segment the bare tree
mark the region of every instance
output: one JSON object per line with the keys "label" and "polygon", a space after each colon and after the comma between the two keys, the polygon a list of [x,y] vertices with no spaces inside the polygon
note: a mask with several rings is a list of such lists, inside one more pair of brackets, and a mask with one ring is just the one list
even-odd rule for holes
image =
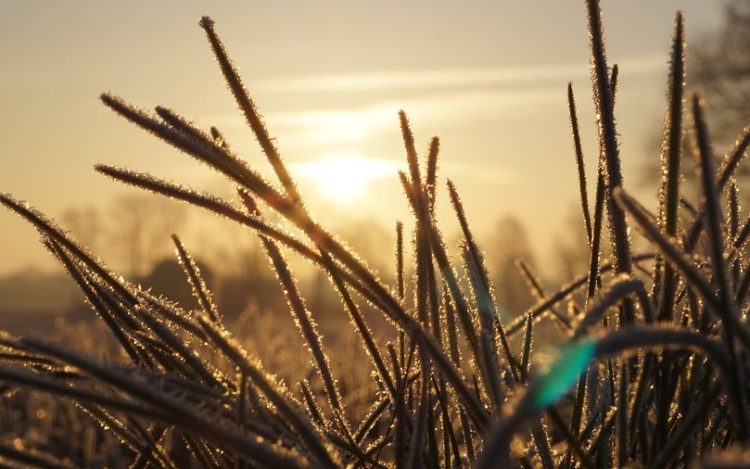
{"label": "bare tree", "polygon": [[141,277],[146,274],[155,263],[168,255],[172,249],[170,235],[180,229],[186,221],[186,214],[184,206],[165,199],[152,196],[139,194],[119,197],[113,201],[110,212],[110,238],[112,246],[121,257],[127,268],[128,273],[134,277]]}
{"label": "bare tree", "polygon": [[694,45],[689,57],[689,69],[688,84],[691,89],[700,90],[706,98],[708,115],[711,120],[712,136],[723,146],[730,146],[739,132],[750,120],[750,3],[746,0],[734,0],[726,5],[724,27],[711,37]]}
{"label": "bare tree", "polygon": [[[689,92],[700,92],[706,100],[706,113],[716,157],[720,158],[724,152],[731,148],[737,137],[750,120],[750,0],[732,0],[726,4],[724,23],[721,29],[688,44],[686,85]],[[645,153],[648,157],[644,170],[643,184],[650,186],[658,180],[660,163],[658,156],[661,149],[661,131],[645,137],[644,145]],[[695,166],[690,145],[689,131],[683,133],[684,166],[682,171],[690,181],[695,173]],[[748,176],[748,171],[745,166],[740,166],[736,172],[738,176]],[[688,125],[688,118],[684,125]]]}
{"label": "bare tree", "polygon": [[184,226],[187,219],[187,213],[184,206],[169,200],[145,194],[134,194],[117,198],[111,201],[105,209],[99,208],[92,205],[68,208],[61,216],[61,225],[93,252],[120,263],[128,274],[134,277],[143,277],[157,263],[170,255],[173,249],[170,235]]}
{"label": "bare tree", "polygon": [[535,266],[535,259],[526,232],[525,228],[518,218],[508,215],[498,221],[488,243],[484,244],[487,249],[488,261],[488,270],[492,276],[495,297],[499,306],[513,316],[523,313],[534,303],[534,299],[524,278],[519,269],[517,262],[522,261],[532,268]]}
{"label": "bare tree", "polygon": [[93,206],[87,206],[83,207],[75,207],[67,209],[61,216],[61,224],[72,233],[74,237],[93,252],[99,253],[107,234],[107,227],[102,215],[101,210]]}
{"label": "bare tree", "polygon": [[[554,253],[559,265],[558,283],[563,284],[588,271],[591,253],[586,231],[581,215],[581,210],[579,205],[572,205],[565,217],[564,222],[560,224],[561,231],[555,239]],[[602,249],[607,253],[609,244],[605,242]]]}

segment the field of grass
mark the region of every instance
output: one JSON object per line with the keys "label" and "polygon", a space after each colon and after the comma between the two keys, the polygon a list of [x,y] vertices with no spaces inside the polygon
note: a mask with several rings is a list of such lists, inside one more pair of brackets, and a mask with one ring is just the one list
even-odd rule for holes
{"label": "field of grass", "polygon": [[[750,260],[746,250],[750,220],[743,220],[735,171],[750,144],[750,127],[744,128],[734,148],[716,166],[700,95],[685,96],[684,18],[676,15],[664,126],[659,211],[653,215],[623,189],[615,115],[618,69],[607,64],[599,1],[587,0],[594,100],[596,104],[600,154],[592,205],[589,201],[573,88],[568,89],[571,124],[581,197],[581,208],[591,254],[589,270],[554,292],[545,292],[530,270],[523,271],[539,303],[509,323],[501,320],[480,246],[476,244],[456,187],[447,180],[447,197],[462,228],[462,258],[450,259],[433,211],[445,185],[437,179],[439,139],[433,138],[422,161],[405,112],[399,116],[409,170],[399,175],[415,224],[410,244],[402,224],[397,222],[396,280],[383,280],[310,213],[209,17],[200,20],[229,90],[277,176],[277,183],[267,181],[238,156],[216,127],[205,132],[172,110],[157,106],[152,114],[108,93],[100,97],[110,110],[222,174],[238,191],[234,202],[126,168],[98,165],[95,170],[117,181],[178,200],[241,224],[256,233],[285,293],[288,307],[274,314],[291,316],[298,329],[279,329],[252,314],[231,325],[223,320],[186,246],[174,235],[175,250],[200,308],[190,311],[141,289],[110,270],[55,222],[9,195],[0,194],[0,202],[38,228],[44,245],[76,282],[101,321],[86,329],[66,329],[56,342],[0,333],[0,463],[3,467],[220,468],[499,468],[750,467],[750,389],[748,385]],[[302,257],[325,274],[338,293],[349,324],[335,342],[325,342],[285,257]],[[698,163],[701,199],[697,205],[680,197],[681,167],[685,126]],[[633,252],[630,227],[651,241],[646,252]],[[253,328],[257,343],[244,343],[244,329]],[[285,230],[266,216],[285,218],[292,229]],[[540,346],[539,336],[557,347]]]}

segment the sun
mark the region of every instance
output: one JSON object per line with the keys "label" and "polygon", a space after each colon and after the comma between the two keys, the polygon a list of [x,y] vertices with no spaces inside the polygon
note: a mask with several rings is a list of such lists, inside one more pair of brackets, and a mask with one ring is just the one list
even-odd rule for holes
{"label": "sun", "polygon": [[320,160],[296,165],[295,172],[299,177],[313,180],[317,185],[322,195],[329,199],[343,204],[354,200],[363,195],[369,182],[374,179],[396,175],[397,165],[393,162],[381,159],[363,158],[351,155],[330,155]]}

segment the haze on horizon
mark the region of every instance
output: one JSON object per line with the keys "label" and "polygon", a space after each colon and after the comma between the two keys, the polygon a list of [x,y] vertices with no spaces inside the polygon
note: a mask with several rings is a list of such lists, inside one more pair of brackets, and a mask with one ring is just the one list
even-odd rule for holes
{"label": "haze on horizon", "polygon": [[[238,5],[206,5],[197,1],[152,4],[135,8],[120,2],[3,2],[0,6],[0,137],[3,143],[0,165],[0,188],[55,218],[72,206],[105,205],[116,196],[134,192],[92,172],[97,162],[122,165],[211,190],[228,190],[211,171],[109,112],[96,97],[108,90],[140,106],[169,106],[203,126],[217,125],[239,152],[268,174],[262,154],[237,112],[196,21],[205,13],[211,16],[290,167],[300,175],[301,188],[323,220],[371,216],[390,230],[398,219],[409,218],[395,171],[406,163],[396,113],[403,108],[409,115],[419,148],[424,150],[433,134],[441,136],[440,206],[448,213],[445,177],[456,182],[475,232],[487,234],[504,214],[514,214],[525,224],[542,260],[577,204],[577,187],[565,92],[568,81],[574,82],[588,168],[595,167],[597,148],[589,78],[589,57],[584,2],[472,2],[459,7],[450,2],[298,2],[253,1]],[[608,55],[622,69],[617,112],[626,187],[646,199],[654,194],[638,191],[645,140],[661,122],[673,16],[678,9],[686,12],[689,45],[720,25],[723,3],[698,0],[630,1],[603,1]],[[6,210],[0,211],[0,276],[29,266],[49,270],[54,264],[27,223]],[[316,163],[337,158],[370,161],[361,189],[348,205],[331,203],[315,179]]]}

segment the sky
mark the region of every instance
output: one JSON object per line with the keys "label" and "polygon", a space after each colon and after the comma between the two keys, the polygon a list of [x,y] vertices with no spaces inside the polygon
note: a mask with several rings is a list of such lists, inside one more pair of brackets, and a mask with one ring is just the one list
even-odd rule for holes
{"label": "sky", "polygon": [[[408,113],[419,149],[424,153],[433,135],[441,137],[439,212],[444,232],[454,231],[445,185],[446,177],[455,182],[476,233],[490,233],[503,215],[514,215],[524,223],[542,259],[551,252],[579,202],[566,99],[567,82],[572,81],[577,98],[588,169],[595,168],[597,148],[591,92],[585,2],[576,0],[527,2],[509,1],[287,1],[217,2],[187,1],[136,2],[39,0],[32,2],[0,1],[0,191],[26,201],[52,217],[60,217],[69,207],[106,206],[111,200],[134,191],[93,172],[95,163],[122,165],[225,194],[228,189],[213,172],[114,115],[99,102],[98,95],[107,90],[145,109],[163,104],[206,128],[215,124],[251,164],[269,175],[266,160],[235,109],[197,20],[206,13],[216,21],[216,28],[245,81],[311,207],[323,221],[373,219],[392,230],[396,220],[410,217],[395,172],[406,167],[397,114],[400,108]],[[644,150],[646,140],[661,128],[670,41],[675,12],[683,9],[687,17],[688,47],[722,25],[722,2],[699,0],[603,0],[603,10],[609,62],[620,64],[621,78],[617,109],[625,186],[647,200],[654,194],[641,188],[639,169],[650,156]],[[35,231],[17,216],[0,210],[0,275],[27,268],[54,269],[53,261],[38,242]],[[338,172],[334,178],[321,178],[320,173],[330,173],[331,161]]]}

